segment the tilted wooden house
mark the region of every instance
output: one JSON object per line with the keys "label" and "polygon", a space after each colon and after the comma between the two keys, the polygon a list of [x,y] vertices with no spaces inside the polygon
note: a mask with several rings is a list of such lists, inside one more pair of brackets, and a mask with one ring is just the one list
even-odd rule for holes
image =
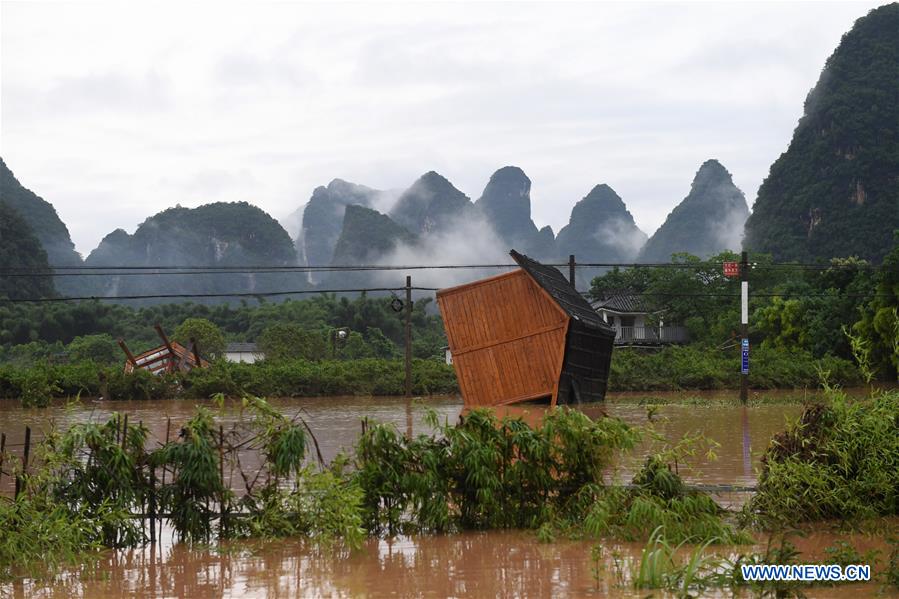
{"label": "tilted wooden house", "polygon": [[605,395],[615,332],[594,310],[557,269],[543,265],[513,250],[510,254],[521,268],[514,271],[463,285],[438,291],[437,298],[444,322],[455,369],[466,406],[493,406],[546,398],[551,404],[602,401]]}

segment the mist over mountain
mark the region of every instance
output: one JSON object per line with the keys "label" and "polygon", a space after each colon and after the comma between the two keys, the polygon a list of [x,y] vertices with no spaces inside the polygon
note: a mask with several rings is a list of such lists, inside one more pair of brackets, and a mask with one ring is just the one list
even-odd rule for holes
{"label": "mist over mountain", "polygon": [[748,215],[748,209],[744,194],[734,184],[730,172],[716,160],[711,159],[702,164],[694,177],[689,194],[671,211],[662,225],[647,242],[640,253],[639,260],[643,262],[669,262],[673,253],[685,252],[705,258],[727,249],[740,251],[743,226]]}
{"label": "mist over mountain", "polygon": [[787,150],[772,165],[768,176],[761,186],[746,228],[746,246],[752,250],[772,253],[777,260],[806,260],[854,255],[876,261],[881,260],[891,246],[893,231],[899,227],[899,61],[899,4],[892,3],[873,10],[856,22],[827,61],[819,79],[805,101],[804,111]]}
{"label": "mist over mountain", "polygon": [[418,242],[418,237],[393,221],[390,217],[375,210],[358,205],[346,205],[340,236],[335,247],[333,258],[330,263],[334,265],[354,265],[378,263],[381,258],[392,251],[401,243],[414,244]]}
{"label": "mist over mountain", "polygon": [[[36,235],[26,220],[13,208],[4,202],[0,202],[0,264],[3,268],[45,270],[49,269],[49,265],[47,255]],[[11,277],[0,277],[0,297],[12,299],[41,298],[56,295],[51,276],[31,276]]]}
{"label": "mist over mountain", "polygon": [[[609,185],[601,184],[595,186],[585,197],[576,203],[572,209],[568,224],[560,230],[556,239],[556,250],[560,261],[566,261],[569,255],[574,254],[577,262],[585,263],[598,262],[633,262],[646,240],[646,235],[639,229],[621,197]],[[578,279],[579,284],[587,283],[590,277],[595,276],[598,272],[580,269]]]}
{"label": "mist over mountain", "polygon": [[470,199],[441,175],[433,171],[429,171],[416,180],[406,191],[402,193],[389,213],[391,219],[416,235],[429,233],[446,229],[453,225],[461,218],[470,218],[474,216],[474,207]]}
{"label": "mist over mountain", "polygon": [[0,157],[0,202],[14,209],[28,224],[46,253],[49,264],[53,266],[76,266],[81,264],[81,258],[75,250],[68,229],[59,217],[53,205],[43,199],[22,185]]}
{"label": "mist over mountain", "polygon": [[530,195],[531,181],[521,168],[513,166],[506,166],[496,171],[491,177],[481,196],[475,203],[475,207],[504,243],[510,248],[514,248],[537,259],[546,259],[554,255],[554,238],[551,228],[546,227],[541,232],[531,219],[531,200]]}
{"label": "mist over mountain", "polygon": [[[302,264],[317,266],[327,265],[331,263],[344,221],[344,211],[348,205],[372,206],[381,192],[377,190],[338,179],[334,179],[325,187],[319,187],[315,189],[303,212],[302,227],[296,243]],[[316,273],[310,273],[310,281],[314,282],[318,280]]]}
{"label": "mist over mountain", "polygon": [[[297,263],[294,245],[288,234],[278,222],[262,210],[245,202],[215,203],[193,208],[176,207],[165,210],[145,220],[132,235],[120,229],[108,234],[84,262],[89,266],[202,266],[225,267],[254,266],[293,266]],[[104,296],[125,295],[215,293],[248,293],[302,289],[306,284],[304,276],[299,273],[272,273],[128,275],[99,278],[95,293]]]}

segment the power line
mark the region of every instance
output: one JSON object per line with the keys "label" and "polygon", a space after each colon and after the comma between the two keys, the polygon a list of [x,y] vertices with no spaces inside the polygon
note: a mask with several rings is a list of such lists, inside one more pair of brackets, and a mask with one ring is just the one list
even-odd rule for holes
{"label": "power line", "polygon": [[[115,296],[50,297],[38,298],[0,298],[0,304],[14,303],[53,303],[77,301],[164,299],[215,298],[237,298],[244,297],[253,298],[295,295],[353,293],[386,292],[404,291],[406,287],[382,287],[380,288],[331,289],[322,289],[264,292],[218,293],[151,294],[141,295]],[[414,291],[421,291],[436,292],[439,288],[421,287],[410,287]]]}
{"label": "power line", "polygon": [[[178,274],[264,274],[287,273],[338,272],[432,270],[471,269],[497,269],[518,268],[516,263],[492,263],[488,264],[387,265],[261,265],[231,266],[209,265],[205,266],[171,265],[141,266],[61,266],[44,269],[10,267],[0,268],[0,276],[124,276]],[[668,269],[719,269],[723,263],[714,262],[682,263],[631,263],[592,262],[588,263],[575,263],[576,268],[614,268],[637,269],[655,268]],[[771,270],[784,269],[852,271],[861,270],[879,270],[885,267],[868,264],[775,263],[753,265],[752,270]],[[569,263],[549,263],[545,265],[559,268],[569,266]]]}

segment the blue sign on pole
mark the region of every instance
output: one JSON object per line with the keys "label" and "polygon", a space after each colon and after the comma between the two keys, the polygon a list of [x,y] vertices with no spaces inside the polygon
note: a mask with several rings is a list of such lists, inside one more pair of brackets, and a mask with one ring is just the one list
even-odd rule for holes
{"label": "blue sign on pole", "polygon": [[743,338],[741,343],[742,355],[741,374],[749,374],[749,341],[747,338]]}

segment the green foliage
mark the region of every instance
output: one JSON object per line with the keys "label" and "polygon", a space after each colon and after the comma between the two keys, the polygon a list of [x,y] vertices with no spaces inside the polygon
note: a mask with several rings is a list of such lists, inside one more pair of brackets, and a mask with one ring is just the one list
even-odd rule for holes
{"label": "green foliage", "polygon": [[[38,579],[54,575],[59,567],[90,559],[89,552],[101,548],[101,531],[105,518],[97,518],[96,513],[89,515],[70,511],[65,505],[42,498],[23,497],[16,501],[0,501],[0,528],[4,534],[0,535],[0,580],[7,580],[23,573]],[[104,516],[109,512],[104,510]]]}
{"label": "green foliage", "polygon": [[[612,358],[609,388],[616,391],[639,390],[728,389],[739,388],[739,359],[738,348],[725,351],[694,346],[670,346],[658,351],[645,351],[626,349],[616,349]],[[749,383],[751,387],[761,389],[819,387],[821,372],[828,373],[830,383],[845,386],[858,385],[861,381],[858,369],[848,360],[831,356],[816,359],[807,352],[762,346],[752,351]]]}
{"label": "green foliage", "polygon": [[[157,322],[167,331],[174,331],[188,319],[205,319],[219,328],[228,341],[257,341],[268,327],[283,324],[295,326],[323,338],[318,343],[317,354],[327,358],[331,352],[327,334],[332,328],[350,328],[350,340],[336,352],[338,358],[374,357],[385,358],[397,357],[404,342],[403,317],[389,307],[390,298],[361,296],[354,299],[323,295],[306,300],[264,304],[256,306],[236,305],[169,304],[138,308],[97,302],[0,305],[0,362],[33,362],[64,351],[63,345],[80,336],[103,334],[124,338],[135,353],[157,346],[160,342],[153,327]],[[412,317],[414,357],[427,358],[439,356],[446,341],[440,317],[432,312],[432,299],[422,298],[415,301]],[[124,355],[116,349],[119,360],[124,360]],[[16,347],[31,342],[34,346]],[[200,352],[207,353],[202,344]]]}
{"label": "green foliage", "polygon": [[278,323],[270,326],[263,331],[259,338],[258,343],[267,360],[280,361],[295,359],[316,360],[324,359],[329,353],[328,343],[325,332],[304,330],[300,325],[285,323]]}
{"label": "green foliage", "polygon": [[226,346],[225,338],[220,328],[212,322],[204,318],[187,318],[174,331],[173,339],[188,349],[192,348],[191,339],[195,340],[202,356],[208,359],[218,359],[224,355]]}
{"label": "green foliage", "polygon": [[47,407],[54,395],[58,394],[61,390],[50,378],[48,371],[44,368],[35,368],[28,371],[20,380],[21,390],[21,399],[23,407]]}
{"label": "green foliage", "polygon": [[[634,446],[638,433],[617,419],[605,418],[593,421],[581,412],[559,409],[549,412],[539,426],[532,428],[518,418],[505,417],[501,420],[487,410],[475,410],[466,415],[457,426],[442,425],[436,437],[420,436],[412,440],[402,436],[390,425],[372,425],[364,432],[357,447],[357,480],[364,493],[365,523],[372,530],[403,531],[443,531],[458,528],[538,528],[555,514],[575,513],[584,500],[603,484],[603,472],[618,450]],[[432,414],[432,425],[439,426]]]}
{"label": "green foliage", "polygon": [[709,540],[695,548],[686,563],[681,564],[677,554],[684,544],[673,545],[666,537],[664,526],[659,526],[652,533],[642,551],[640,562],[636,564],[631,573],[632,586],[637,589],[668,589],[678,591],[678,596],[689,597],[694,592],[703,590],[709,585],[708,577],[717,570],[719,559],[704,556],[703,552],[715,539]]}
{"label": "green foliage", "polygon": [[894,246],[886,257],[876,276],[875,283],[876,294],[864,308],[862,319],[852,328],[858,336],[857,343],[861,344],[872,367],[881,373],[886,378],[899,381],[899,229],[894,237]]}
{"label": "green foliage", "polygon": [[76,337],[67,347],[68,358],[73,361],[91,361],[98,364],[112,364],[121,361],[121,351],[115,339],[107,334],[94,334]]}
{"label": "green foliage", "polygon": [[172,525],[182,539],[190,541],[209,540],[212,530],[210,504],[220,498],[223,491],[219,470],[218,444],[211,414],[201,407],[195,416],[181,429],[178,440],[167,444],[154,452],[150,459],[155,466],[166,466],[173,472],[173,480],[160,488],[160,508],[170,513]]}
{"label": "green foliage", "polygon": [[636,474],[631,489],[619,488],[605,489],[599,493],[583,517],[583,529],[589,534],[595,537],[611,536],[628,540],[634,540],[651,536],[661,528],[665,530],[667,538],[676,542],[708,542],[734,544],[752,542],[745,533],[736,530],[722,519],[723,511],[708,495],[693,491],[688,491],[679,476],[658,456],[650,456],[641,471]]}
{"label": "green foliage", "polygon": [[[402,395],[404,391],[404,363],[400,360],[361,359],[353,361],[333,360],[314,362],[295,360],[249,364],[217,361],[207,368],[172,375],[154,375],[144,369],[125,374],[119,366],[99,367],[92,362],[61,364],[40,364],[26,368],[0,364],[0,398],[18,399],[27,397],[34,405],[48,403],[51,399],[84,396],[102,396],[108,399],[125,400],[142,400],[172,398],[205,399],[219,393],[232,397],[241,397],[246,394],[282,397],[300,397],[342,395]],[[412,390],[416,395],[445,394],[459,391],[453,368],[438,360],[416,360],[412,362]]]}
{"label": "green foliage", "polygon": [[[750,254],[749,261],[753,266],[750,276],[750,336],[753,348],[764,347],[782,350],[801,350],[821,359],[829,355],[847,359],[853,356],[847,338],[833,333],[844,327],[851,327],[861,315],[869,298],[875,291],[875,277],[870,264],[857,258],[835,259],[820,269],[798,269],[773,265],[770,255]],[[739,325],[740,281],[722,276],[722,262],[739,260],[738,254],[723,252],[704,261],[688,254],[675,254],[672,263],[682,265],[676,268],[657,268],[639,267],[625,270],[615,269],[593,280],[590,294],[597,299],[624,289],[640,294],[650,314],[650,325],[664,319],[665,325],[680,324],[687,327],[693,345],[726,347],[735,343],[740,334]]]}
{"label": "green foliage", "polygon": [[758,491],[749,504],[747,516],[767,525],[831,519],[858,519],[899,514],[899,468],[899,393],[891,392],[878,395],[869,400],[853,402],[840,392],[831,391],[829,404],[812,404],[786,431],[774,437],[764,456]]}

